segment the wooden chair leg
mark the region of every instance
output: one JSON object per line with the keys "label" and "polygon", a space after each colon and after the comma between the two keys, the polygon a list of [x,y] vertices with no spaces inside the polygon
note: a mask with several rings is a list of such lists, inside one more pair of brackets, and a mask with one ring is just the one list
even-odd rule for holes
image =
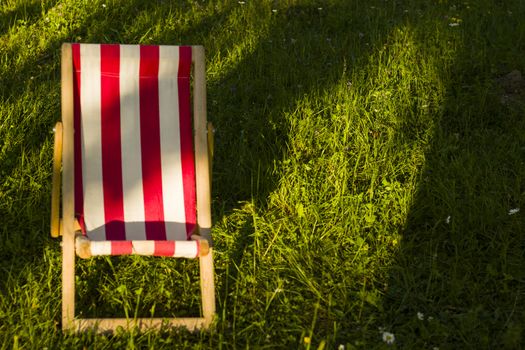
{"label": "wooden chair leg", "polygon": [[62,330],[74,329],[75,301],[75,254],[74,235],[68,234],[63,235],[62,260]]}
{"label": "wooden chair leg", "polygon": [[74,164],[73,147],[74,132],[73,121],[73,79],[72,52],[70,44],[63,44],[62,49],[62,62],[61,73],[62,97],[63,149],[62,155],[63,159],[62,194],[63,198],[62,209],[63,226],[62,283],[62,329],[68,329],[74,328],[75,303],[75,257],[74,190]]}
{"label": "wooden chair leg", "polygon": [[206,256],[200,257],[200,272],[201,292],[203,315],[205,320],[204,323],[204,328],[210,327],[213,321],[215,314],[215,292],[214,275],[213,254],[213,250],[211,247],[209,252]]}

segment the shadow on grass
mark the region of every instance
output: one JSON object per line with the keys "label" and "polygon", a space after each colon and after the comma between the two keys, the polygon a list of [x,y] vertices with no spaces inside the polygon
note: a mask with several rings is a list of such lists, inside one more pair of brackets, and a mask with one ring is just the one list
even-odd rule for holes
{"label": "shadow on grass", "polygon": [[[364,10],[369,11],[370,2],[354,2],[336,1],[322,6],[316,3],[292,6],[285,9],[267,7],[265,10],[272,14],[267,27],[260,28],[261,34],[255,43],[245,43],[247,54],[242,56],[235,68],[219,79],[210,81],[208,93],[209,113],[216,127],[216,157],[214,161],[214,203],[217,222],[228,216],[233,223],[238,210],[245,210],[255,216],[265,210],[270,193],[279,185],[283,164],[290,158],[289,147],[295,135],[290,135],[291,118],[303,118],[294,112],[302,107],[301,103],[319,99],[345,78],[346,71],[359,72],[370,54],[403,19],[399,14],[402,10],[391,6],[379,11],[372,10],[375,16],[354,16]],[[222,281],[219,285],[219,301],[226,321],[239,327],[255,328],[250,332],[267,333],[263,338],[271,334],[269,327],[279,321],[270,319],[279,313],[272,309],[264,316],[256,317],[262,308],[251,310],[258,302],[252,299],[239,313],[246,314],[243,321],[229,305],[240,302],[228,300],[235,297],[237,288],[244,283],[239,277],[246,278],[246,272],[239,270],[247,265],[243,259],[262,259],[252,256],[257,228],[255,223],[242,221],[227,228],[233,237],[223,237],[217,244],[225,264],[216,268]],[[322,332],[331,333],[334,322],[348,323],[330,311],[320,310],[317,328]],[[305,147],[299,160],[306,168],[309,162],[318,155]],[[300,297],[301,291],[295,290],[299,294],[296,300],[288,301],[290,309],[307,302]],[[333,106],[314,106],[316,115]],[[315,266],[329,264],[328,260],[316,258]],[[305,317],[301,308],[290,319]],[[293,338],[279,340],[280,344],[293,343],[297,340]],[[289,261],[289,265],[300,265],[305,262],[299,257],[297,262]],[[306,234],[297,230],[288,234],[300,236]],[[373,33],[363,33],[363,28],[374,28]],[[208,59],[213,58],[217,53],[208,51]],[[242,22],[242,11],[235,12]],[[290,327],[286,332],[301,332]],[[246,28],[247,33],[258,29]],[[338,301],[343,305],[348,301]]]}
{"label": "shadow on grass", "polygon": [[[514,70],[524,70],[522,56],[518,48],[523,46],[521,39],[525,33],[525,27],[519,23],[524,14],[524,8],[497,6],[489,2],[481,2],[471,6],[462,5],[454,6],[454,15],[462,21],[458,27],[459,43],[451,70],[442,72],[447,81],[447,96],[435,126],[415,197],[408,218],[398,255],[393,265],[384,304],[388,317],[386,326],[396,334],[398,345],[403,348],[439,347],[444,348],[520,348],[523,344],[525,317],[523,302],[525,287],[525,245],[524,220],[521,211],[513,215],[511,209],[523,207],[525,168],[524,163],[525,127],[523,103],[523,82],[517,83],[513,89],[506,88],[505,75]],[[433,28],[418,28],[422,48]]]}
{"label": "shadow on grass", "polygon": [[34,0],[31,2],[22,2],[17,6],[5,11],[0,14],[0,35],[7,33],[10,28],[16,26],[30,25],[36,21],[41,16],[43,4],[39,1]]}

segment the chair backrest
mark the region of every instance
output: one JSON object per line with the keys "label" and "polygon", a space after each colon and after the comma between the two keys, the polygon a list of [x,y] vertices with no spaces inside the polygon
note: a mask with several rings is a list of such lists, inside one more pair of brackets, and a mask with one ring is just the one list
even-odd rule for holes
{"label": "chair backrest", "polygon": [[85,234],[92,240],[185,240],[190,237],[196,226],[195,160],[191,106],[190,80],[192,57],[192,47],[88,44],[72,44],[74,78],[74,147],[75,213]]}

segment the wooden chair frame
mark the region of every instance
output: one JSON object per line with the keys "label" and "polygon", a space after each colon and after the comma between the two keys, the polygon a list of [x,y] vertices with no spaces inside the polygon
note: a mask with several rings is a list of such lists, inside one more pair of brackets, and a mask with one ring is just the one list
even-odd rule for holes
{"label": "wooden chair frame", "polygon": [[[215,313],[213,251],[211,244],[211,163],[213,155],[213,127],[206,119],[206,88],[204,48],[200,46],[192,46],[193,80],[193,107],[197,213],[197,227],[199,235],[210,243],[209,254],[199,257],[202,306],[202,317],[186,318],[99,318],[81,319],[75,317],[75,236],[79,227],[74,214],[74,133],[73,115],[74,111],[73,88],[73,65],[71,44],[66,43],[62,45],[61,70],[61,89],[62,123],[57,123],[55,139],[52,200],[51,205],[51,233],[53,237],[63,236],[62,247],[62,330],[83,331],[89,329],[94,329],[99,332],[112,331],[121,326],[127,329],[137,327],[141,329],[151,328],[158,329],[164,326],[185,327],[190,330],[205,329],[211,326]],[[59,217],[60,199],[60,185],[62,181],[62,221]],[[59,171],[62,164],[62,177]]]}

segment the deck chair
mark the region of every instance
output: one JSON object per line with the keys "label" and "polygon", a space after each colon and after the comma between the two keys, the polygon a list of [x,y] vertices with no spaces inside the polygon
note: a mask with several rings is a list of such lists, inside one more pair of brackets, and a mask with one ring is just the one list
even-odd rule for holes
{"label": "deck chair", "polygon": [[[62,121],[56,125],[51,213],[51,233],[53,237],[62,236],[62,329],[78,331],[93,329],[104,332],[120,327],[159,328],[164,326],[185,327],[191,330],[207,328],[211,325],[215,312],[213,253],[211,242],[210,176],[213,147],[212,126],[206,120],[206,93],[204,48],[200,46],[163,46],[76,44],[67,43],[62,45],[61,82]],[[82,319],[75,317],[75,255],[84,258],[101,255],[118,255],[131,254],[192,258],[200,259],[200,282],[202,301],[202,315],[194,318],[142,318],[138,319],[114,318]],[[62,219],[58,218],[61,205]]]}

